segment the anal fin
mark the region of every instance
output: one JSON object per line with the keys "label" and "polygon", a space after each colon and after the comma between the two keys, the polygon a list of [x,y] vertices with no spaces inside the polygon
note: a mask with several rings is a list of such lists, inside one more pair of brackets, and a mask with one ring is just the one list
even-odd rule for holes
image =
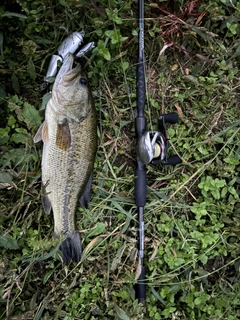
{"label": "anal fin", "polygon": [[83,208],[88,208],[88,204],[90,200],[91,194],[91,190],[92,184],[93,174],[91,174],[88,181],[84,191],[79,200],[80,203]]}
{"label": "anal fin", "polygon": [[42,195],[42,204],[44,211],[46,214],[50,214],[52,207],[51,203],[48,196],[46,196]]}
{"label": "anal fin", "polygon": [[51,202],[46,192],[46,188],[43,184],[42,186],[42,204],[44,211],[46,214],[50,214],[52,207]]}

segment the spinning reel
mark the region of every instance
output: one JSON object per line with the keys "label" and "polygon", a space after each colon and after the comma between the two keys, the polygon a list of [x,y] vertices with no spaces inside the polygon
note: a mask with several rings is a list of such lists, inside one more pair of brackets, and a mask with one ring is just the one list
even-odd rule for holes
{"label": "spinning reel", "polygon": [[178,114],[174,112],[170,113],[161,115],[158,119],[158,127],[159,131],[146,131],[139,139],[137,145],[137,154],[138,158],[142,163],[146,165],[150,163],[154,165],[161,163],[165,165],[176,165],[182,162],[180,157],[177,155],[175,155],[168,157],[167,153],[168,149],[168,142],[169,138],[166,126],[166,123],[174,124],[178,122]]}

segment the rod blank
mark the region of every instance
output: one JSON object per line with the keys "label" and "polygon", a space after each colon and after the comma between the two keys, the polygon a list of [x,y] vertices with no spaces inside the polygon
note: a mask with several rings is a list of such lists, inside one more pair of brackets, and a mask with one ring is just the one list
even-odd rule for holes
{"label": "rod blank", "polygon": [[[138,158],[135,173],[135,202],[137,206],[138,214],[138,221],[139,225],[138,232],[138,244],[139,254],[141,266],[141,273],[135,286],[136,296],[140,303],[145,304],[146,298],[145,268],[143,260],[144,258],[144,207],[146,203],[147,177],[146,179],[146,167]],[[145,77],[144,60],[144,5],[143,0],[139,0],[139,47],[137,69],[137,89],[137,116],[135,122],[136,138],[139,139],[144,134],[146,127],[146,120],[144,116],[144,111],[146,95]]]}

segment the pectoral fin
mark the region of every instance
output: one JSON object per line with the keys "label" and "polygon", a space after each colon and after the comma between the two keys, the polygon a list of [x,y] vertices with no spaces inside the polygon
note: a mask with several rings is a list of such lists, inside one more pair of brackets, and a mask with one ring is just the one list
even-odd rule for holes
{"label": "pectoral fin", "polygon": [[56,144],[57,147],[65,151],[69,149],[71,144],[71,135],[68,122],[67,119],[65,119],[63,120],[57,124]]}
{"label": "pectoral fin", "polygon": [[44,121],[39,128],[36,134],[33,139],[34,143],[36,143],[42,140],[44,143],[48,142],[49,138],[48,140],[48,126],[46,122],[47,121]]}
{"label": "pectoral fin", "polygon": [[93,175],[91,174],[87,184],[85,188],[84,192],[81,196],[79,200],[82,207],[87,208],[88,206],[89,200],[90,202],[91,191]]}

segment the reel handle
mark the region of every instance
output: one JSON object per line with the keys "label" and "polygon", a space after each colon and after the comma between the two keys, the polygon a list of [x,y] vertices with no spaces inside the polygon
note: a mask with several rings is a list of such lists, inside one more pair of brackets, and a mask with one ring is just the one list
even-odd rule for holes
{"label": "reel handle", "polygon": [[176,124],[178,121],[179,117],[177,113],[176,112],[172,112],[170,113],[164,114],[159,117],[159,121],[162,117],[164,119],[165,123]]}
{"label": "reel handle", "polygon": [[181,158],[177,155],[172,155],[174,156],[171,156],[167,158],[165,163],[163,164],[167,165],[171,165],[174,166],[181,163],[182,162]]}

